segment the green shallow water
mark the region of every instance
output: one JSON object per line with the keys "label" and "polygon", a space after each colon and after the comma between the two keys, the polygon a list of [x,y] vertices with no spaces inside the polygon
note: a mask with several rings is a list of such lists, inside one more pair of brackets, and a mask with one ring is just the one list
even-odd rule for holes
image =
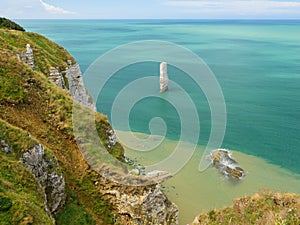
{"label": "green shallow water", "polygon": [[[176,174],[171,178],[163,183],[164,190],[170,200],[177,204],[179,208],[179,218],[180,224],[186,224],[192,222],[197,215],[202,212],[206,212],[212,209],[219,209],[232,204],[234,198],[241,197],[245,195],[251,195],[263,189],[267,189],[275,191],[286,192],[300,193],[300,176],[285,169],[269,163],[262,159],[236,151],[232,151],[233,158],[237,160],[242,168],[246,171],[246,175],[243,180],[234,183],[224,178],[214,167],[210,167],[203,172],[199,172],[198,167],[201,158],[204,151],[204,147],[198,146],[189,162]],[[151,165],[164,159],[172,153],[176,146],[177,142],[165,138],[161,145],[149,152],[134,151],[132,147],[139,148],[140,142],[130,143],[132,148],[126,148],[126,155],[136,160],[144,165]],[[135,134],[141,138],[145,138],[145,134]],[[121,132],[125,137],[128,132]],[[126,137],[123,141],[127,142]]]}

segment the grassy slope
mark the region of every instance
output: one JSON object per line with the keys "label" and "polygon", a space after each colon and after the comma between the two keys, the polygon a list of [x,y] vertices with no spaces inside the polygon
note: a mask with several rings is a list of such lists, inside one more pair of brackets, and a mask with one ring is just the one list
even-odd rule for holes
{"label": "grassy slope", "polygon": [[[54,43],[37,34],[3,29],[0,30],[0,118],[7,123],[13,126],[29,132],[36,140],[52,152],[58,160],[61,168],[65,176],[68,188],[68,194],[67,205],[64,211],[57,215],[57,224],[92,224],[96,222],[102,224],[112,222],[111,206],[103,199],[93,182],[96,178],[96,174],[90,170],[77,146],[72,133],[72,107],[73,101],[67,93],[59,88],[47,79],[49,68],[58,66],[62,68],[66,67],[66,59],[74,60],[65,50]],[[16,54],[25,50],[26,43],[30,43],[34,53],[36,69],[34,71],[24,64],[17,58]],[[97,114],[99,133],[103,134],[109,125],[105,116]],[[118,145],[116,151],[119,154],[122,149]],[[81,220],[74,220],[74,218],[84,218]],[[16,158],[13,163],[18,163]]]}
{"label": "grassy slope", "polygon": [[[44,207],[44,201],[43,194],[38,186],[37,182],[30,172],[24,168],[19,159],[21,150],[33,147],[35,143],[28,135],[28,134],[12,127],[0,119],[0,140],[9,140],[10,149],[14,152],[8,155],[1,151],[0,156],[1,163],[0,164],[0,224],[26,224],[26,223],[34,220],[36,224],[54,224],[54,220],[49,217],[45,212]],[[6,203],[10,202],[10,207],[1,207]]]}
{"label": "grassy slope", "polygon": [[296,225],[300,224],[300,195],[287,193],[285,194],[269,192],[270,191],[261,191],[261,192],[251,197],[248,196],[235,200],[233,205],[225,208],[221,210],[213,210],[207,213],[201,214],[198,218],[199,223],[192,223],[195,224],[210,224],[214,225],[223,224],[241,224],[250,225],[254,224],[277,225]]}

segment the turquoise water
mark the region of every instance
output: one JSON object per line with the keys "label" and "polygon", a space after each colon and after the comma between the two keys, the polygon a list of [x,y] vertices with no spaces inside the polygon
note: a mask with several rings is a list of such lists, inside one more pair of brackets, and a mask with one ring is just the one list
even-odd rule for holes
{"label": "turquoise water", "polygon": [[[161,40],[173,42],[191,50],[200,56],[209,66],[217,78],[223,92],[227,108],[227,126],[226,133],[222,147],[233,149],[262,158],[274,164],[300,174],[300,156],[299,151],[300,137],[300,21],[251,21],[169,20],[125,20],[121,21],[73,20],[22,20],[18,22],[28,30],[40,33],[66,48],[76,59],[84,72],[93,61],[101,55],[113,48],[132,41],[145,40]],[[178,139],[180,128],[179,117],[176,111],[169,103],[157,98],[147,98],[137,104],[132,110],[130,118],[130,123],[132,130],[144,133],[149,132],[148,124],[152,117],[160,116],[165,119],[168,127],[167,137],[174,140]],[[157,74],[158,64],[149,62],[132,65],[118,72],[107,84],[97,104],[98,110],[110,116],[112,101],[124,85],[143,76],[145,71],[149,74]],[[211,121],[208,104],[202,92],[186,74],[176,68],[170,67],[169,72],[170,77],[181,85],[190,94],[197,107],[201,123],[201,133],[199,144],[204,146],[209,135]],[[121,123],[116,129],[123,129]]]}

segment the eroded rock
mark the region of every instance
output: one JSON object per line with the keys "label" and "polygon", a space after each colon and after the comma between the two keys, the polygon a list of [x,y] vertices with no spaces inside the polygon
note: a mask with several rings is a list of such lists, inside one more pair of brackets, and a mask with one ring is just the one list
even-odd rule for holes
{"label": "eroded rock", "polygon": [[169,78],[168,80],[167,64],[166,62],[162,62],[160,65],[160,91],[161,93],[167,91],[168,89],[168,84]]}
{"label": "eroded rock", "polygon": [[57,86],[63,89],[67,89],[68,90],[68,88],[66,86],[64,79],[63,73],[58,70],[60,69],[56,68],[51,70],[50,71],[49,79],[54,82]]}
{"label": "eroded rock", "polygon": [[[71,64],[70,64],[65,73],[68,80],[69,88],[70,95],[71,95],[73,99],[84,106],[88,107],[94,111],[96,111],[96,107],[94,102],[90,95],[88,93],[83,83],[81,70],[80,69],[79,65],[77,63],[73,65]],[[72,63],[69,60],[68,63]]]}
{"label": "eroded rock", "polygon": [[146,172],[146,177],[150,178],[156,181],[157,182],[161,182],[166,180],[172,177],[172,176],[169,172],[165,171],[158,170],[154,170],[152,171],[151,171],[147,173]]}
{"label": "eroded rock", "polygon": [[[117,170],[113,170],[108,166],[103,166],[99,171],[100,176],[97,184],[100,188],[100,192],[106,197],[115,208],[119,215],[125,215],[125,217],[129,218],[132,223],[129,224],[171,224],[173,225],[178,224],[178,207],[168,199],[161,189],[161,185],[155,182],[155,180],[145,176],[137,176],[128,174],[124,174]],[[105,181],[103,182],[103,177]]]}
{"label": "eroded rock", "polygon": [[19,59],[21,59],[23,62],[27,64],[33,69],[35,68],[34,61],[33,51],[30,45],[31,44],[26,44],[26,52],[21,52],[21,53],[17,55]]}
{"label": "eroded rock", "polygon": [[46,159],[45,153],[44,149],[42,145],[38,144],[33,147],[25,152],[21,157],[22,162],[36,178],[40,186],[44,190],[45,196],[45,200],[46,210],[48,213],[55,214],[58,210],[64,206],[65,201],[66,197],[65,186],[65,181],[63,176],[58,170],[56,163],[52,160]]}
{"label": "eroded rock", "polygon": [[12,152],[9,145],[5,140],[1,140],[0,143],[1,150],[5,152],[7,154],[13,153]]}
{"label": "eroded rock", "polygon": [[[151,188],[145,187],[142,194],[137,195],[134,191],[125,193],[117,189],[107,190],[106,194],[114,196],[114,202],[117,207],[120,214],[128,215],[137,224],[150,224],[171,224],[173,225],[178,224],[178,210],[176,205],[168,200],[164,193],[162,192],[159,183]],[[140,186],[139,189],[143,189]]]}

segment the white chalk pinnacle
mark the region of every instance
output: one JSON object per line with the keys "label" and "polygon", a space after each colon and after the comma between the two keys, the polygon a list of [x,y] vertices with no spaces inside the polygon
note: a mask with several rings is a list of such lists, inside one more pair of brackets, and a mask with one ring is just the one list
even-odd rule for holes
{"label": "white chalk pinnacle", "polygon": [[160,91],[161,93],[167,91],[168,89],[168,84],[169,78],[168,80],[167,64],[166,62],[162,62],[160,65]]}

